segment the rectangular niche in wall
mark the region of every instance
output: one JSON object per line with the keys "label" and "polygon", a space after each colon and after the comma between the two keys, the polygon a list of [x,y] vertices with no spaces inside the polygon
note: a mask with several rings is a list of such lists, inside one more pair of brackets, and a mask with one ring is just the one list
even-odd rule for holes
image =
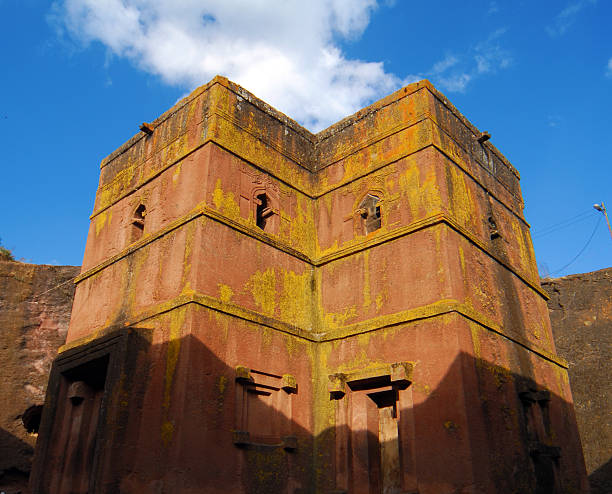
{"label": "rectangular niche in wall", "polygon": [[416,482],[414,472],[414,427],[412,405],[411,381],[412,363],[402,362],[348,374],[336,374],[329,376],[330,382],[329,390],[331,399],[336,401],[336,493],[370,494],[374,493],[397,494],[416,492]]}
{"label": "rectangular niche in wall", "polygon": [[523,415],[530,455],[534,472],[536,484],[536,494],[558,494],[563,492],[560,480],[559,469],[559,459],[561,455],[561,448],[552,443],[554,436],[551,426],[549,406],[551,401],[550,392],[539,387],[534,383],[521,383],[519,394],[523,409]]}
{"label": "rectangular niche in wall", "polygon": [[234,432],[234,444],[240,447],[257,446],[283,447],[286,451],[294,451],[298,445],[296,439],[292,434],[292,395],[298,392],[295,377],[287,374],[282,376],[254,370],[239,365],[236,369],[236,424]]}
{"label": "rectangular niche in wall", "polygon": [[[138,351],[145,349],[149,343],[137,330],[131,328],[116,331],[103,336],[92,342],[60,353],[53,364],[40,426],[40,436],[30,479],[32,494],[83,494],[98,492],[102,468],[113,468],[114,462],[106,446],[110,433],[117,439],[121,435],[117,428],[110,428],[108,424],[118,422],[118,409],[108,404],[118,395],[114,392],[121,380],[130,390],[130,403],[139,404],[140,388],[134,385],[132,380],[136,373]],[[126,356],[128,347],[133,351],[130,361],[126,364]]]}
{"label": "rectangular niche in wall", "polygon": [[59,391],[57,395],[56,412],[49,449],[47,450],[46,483],[49,493],[85,494],[89,491],[96,447],[97,435],[109,359],[107,354],[61,373],[59,377]]}

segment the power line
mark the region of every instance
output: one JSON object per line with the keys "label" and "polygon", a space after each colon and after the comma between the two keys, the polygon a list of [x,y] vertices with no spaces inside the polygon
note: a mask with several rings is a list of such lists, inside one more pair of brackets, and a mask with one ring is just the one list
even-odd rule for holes
{"label": "power line", "polygon": [[538,235],[547,232],[547,231],[556,229],[565,225],[569,223],[572,223],[576,221],[580,221],[585,218],[592,215],[592,211],[586,211],[582,213],[565,219],[561,221],[543,228],[539,228],[534,230],[534,234]]}
{"label": "power line", "polygon": [[590,216],[586,216],[576,220],[568,222],[556,228],[534,234],[532,238],[536,239],[550,235],[574,225],[585,222]]}
{"label": "power line", "polygon": [[601,222],[602,215],[600,215],[593,231],[591,235],[584,246],[573,259],[561,268],[549,274],[553,275],[565,269],[575,262],[586,249],[590,244],[595,235],[596,232]]}
{"label": "power line", "polygon": [[57,285],[56,285],[49,289],[43,292],[38,294],[33,297],[34,301],[35,301],[43,295],[60,287],[66,284],[74,281],[78,276],[78,275],[65,281]]}
{"label": "power line", "polygon": [[577,215],[567,218],[557,223],[548,226],[544,228],[534,230],[531,237],[536,238],[541,237],[555,232],[568,227],[572,225],[583,221],[592,215],[592,211],[589,209],[577,214]]}
{"label": "power line", "polygon": [[554,227],[558,225],[567,221],[569,221],[592,212],[591,208],[589,208],[581,211],[577,213],[573,216],[564,219],[559,222],[555,223],[543,228],[539,229],[537,229],[538,231],[543,230]]}

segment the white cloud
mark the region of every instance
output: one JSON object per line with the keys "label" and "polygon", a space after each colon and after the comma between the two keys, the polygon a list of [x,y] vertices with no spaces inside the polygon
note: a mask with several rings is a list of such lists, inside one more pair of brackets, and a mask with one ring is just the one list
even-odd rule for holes
{"label": "white cloud", "polygon": [[484,40],[478,43],[461,56],[453,54],[448,55],[443,59],[435,63],[429,71],[411,76],[404,80],[405,83],[424,78],[428,78],[436,85],[449,92],[465,92],[470,82],[483,75],[496,73],[499,69],[505,69],[511,66],[512,58],[509,52],[503,48],[498,41],[507,30],[499,29],[492,33]]}
{"label": "white cloud", "polygon": [[607,69],[606,74],[608,77],[612,77],[612,58],[610,58],[607,65]]}
{"label": "white cloud", "polygon": [[473,57],[476,62],[476,72],[479,74],[494,72],[498,69],[503,69],[509,67],[512,63],[512,59],[508,51],[501,47],[497,40],[506,32],[506,29],[500,28],[492,33],[486,40],[477,44],[474,49]]}
{"label": "white cloud", "polygon": [[587,6],[596,4],[598,0],[578,0],[570,3],[556,16],[552,25],[547,27],[546,30],[550,36],[555,37],[565,34],[575,21],[577,15]]}
{"label": "white cloud", "polygon": [[192,89],[208,81],[217,74],[225,75],[313,130],[318,130],[355,111],[375,99],[399,87],[401,80],[385,70],[382,62],[369,62],[347,58],[339,48],[338,40],[359,38],[368,25],[372,11],[377,7],[377,0],[285,0],[278,2],[266,0],[123,0],[59,0],[54,5],[54,19],[81,43],[101,42],[114,56],[125,57],[141,69],[160,76],[166,83]]}
{"label": "white cloud", "polygon": [[434,64],[430,72],[435,75],[440,74],[455,66],[459,63],[459,59],[455,56],[451,55],[447,55],[446,58]]}
{"label": "white cloud", "polygon": [[468,73],[457,73],[449,76],[442,76],[438,79],[441,86],[447,90],[451,92],[465,92],[468,84],[472,79],[474,77]]}
{"label": "white cloud", "polygon": [[392,8],[396,0],[180,0],[55,0],[51,16],[56,26],[83,45],[99,42],[106,47],[110,56],[127,58],[138,68],[161,77],[166,83],[190,90],[208,81],[217,74],[224,75],[316,132],[405,84],[428,78],[442,89],[451,92],[463,92],[474,79],[508,67],[512,58],[498,43],[505,30],[495,31],[486,39],[459,55],[450,55],[436,63],[427,71],[402,78],[386,71],[382,62],[370,62],[347,58],[342,52],[339,41],[360,38],[369,23],[372,12],[377,8]]}

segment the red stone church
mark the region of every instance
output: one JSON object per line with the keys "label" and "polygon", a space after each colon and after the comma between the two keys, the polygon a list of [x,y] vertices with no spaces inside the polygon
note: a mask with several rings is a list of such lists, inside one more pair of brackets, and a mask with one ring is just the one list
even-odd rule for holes
{"label": "red stone church", "polygon": [[565,361],[556,355],[544,292],[540,284],[516,168],[427,81],[409,85],[315,135],[226,78],[217,77],[181,101],[103,160],[82,270],[78,278],[68,337],[53,365],[31,479],[32,492],[42,494],[265,494],[539,494],[586,493],[588,489]]}

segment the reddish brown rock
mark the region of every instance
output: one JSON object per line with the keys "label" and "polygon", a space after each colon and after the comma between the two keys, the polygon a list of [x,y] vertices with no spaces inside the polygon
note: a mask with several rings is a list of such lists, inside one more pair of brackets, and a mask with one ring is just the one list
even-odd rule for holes
{"label": "reddish brown rock", "polygon": [[544,292],[540,286],[528,225],[524,220],[519,175],[506,158],[427,81],[411,84],[315,135],[228,80],[219,76],[171,108],[104,160],[66,344],[53,363],[30,484],[35,493],[316,494],[584,493],[588,488],[565,362],[556,355]]}
{"label": "reddish brown rock", "polygon": [[43,404],[50,367],[59,347],[65,342],[73,299],[74,287],[72,280],[79,272],[80,267],[35,265],[8,261],[0,261],[0,491],[11,493],[25,490],[31,466],[36,435],[27,431],[23,422],[23,414],[29,409],[26,420],[32,430],[37,429],[38,411],[35,407]]}
{"label": "reddish brown rock", "polygon": [[571,275],[562,278],[542,280],[542,285],[550,294],[549,306],[551,321],[558,353],[568,360],[571,386],[592,494],[608,494],[612,492],[612,381],[610,377],[610,363],[612,355],[612,267],[595,272]]}

